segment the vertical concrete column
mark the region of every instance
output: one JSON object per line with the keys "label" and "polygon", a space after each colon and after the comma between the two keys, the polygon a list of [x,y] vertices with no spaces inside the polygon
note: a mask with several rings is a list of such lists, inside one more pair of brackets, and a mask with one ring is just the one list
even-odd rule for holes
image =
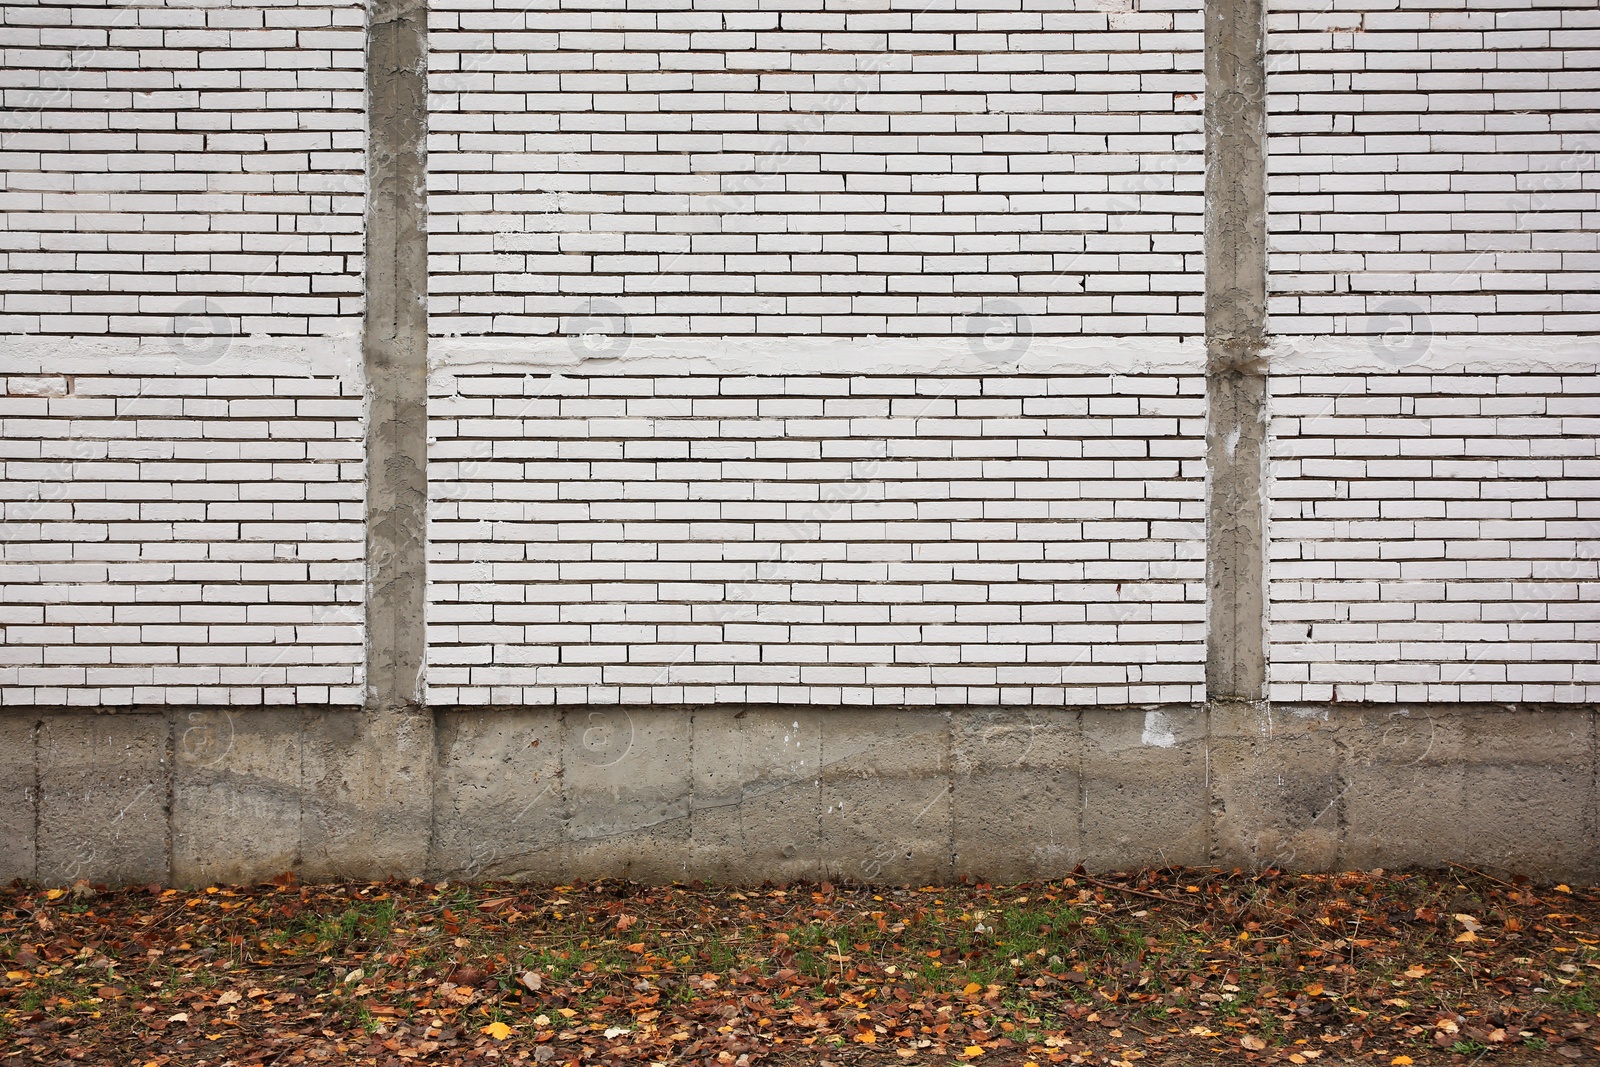
{"label": "vertical concrete column", "polygon": [[1267,280],[1265,42],[1264,0],[1205,0],[1206,281],[1205,301],[1208,385],[1208,615],[1207,688],[1210,701],[1260,701],[1265,687],[1265,542],[1264,519],[1265,357]]}
{"label": "vertical concrete column", "polygon": [[1212,815],[1212,861],[1249,867],[1274,865],[1325,868],[1336,860],[1342,793],[1338,740],[1319,715],[1277,715],[1266,701],[1266,385],[1267,265],[1265,31],[1264,0],[1207,0],[1205,9],[1206,85],[1206,291],[1209,494],[1207,509],[1208,551],[1207,746]]}
{"label": "vertical concrete column", "polygon": [[368,118],[365,309],[363,356],[368,393],[367,446],[366,702],[358,723],[309,737],[305,761],[309,792],[303,843],[305,870],[312,875],[376,875],[417,872],[426,866],[430,835],[434,744],[432,716],[422,705],[425,600],[427,275],[426,218],[426,5],[424,0],[369,0],[366,48]]}

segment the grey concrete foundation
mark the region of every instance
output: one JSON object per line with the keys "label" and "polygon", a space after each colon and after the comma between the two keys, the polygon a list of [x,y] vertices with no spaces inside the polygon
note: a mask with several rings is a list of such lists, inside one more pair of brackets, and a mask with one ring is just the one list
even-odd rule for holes
{"label": "grey concrete foundation", "polygon": [[632,709],[590,707],[435,712],[431,786],[394,764],[351,755],[375,750],[364,711],[175,709],[118,715],[71,711],[0,714],[0,876],[51,883],[250,882],[293,870],[308,880],[422,874],[458,878],[780,881],[807,879],[902,883],[1029,879],[1142,865],[1282,866],[1306,870],[1457,863],[1547,877],[1592,878],[1600,873],[1596,714],[1588,709],[1455,706],[1289,707],[1236,702],[1206,707],[907,710],[762,708]]}

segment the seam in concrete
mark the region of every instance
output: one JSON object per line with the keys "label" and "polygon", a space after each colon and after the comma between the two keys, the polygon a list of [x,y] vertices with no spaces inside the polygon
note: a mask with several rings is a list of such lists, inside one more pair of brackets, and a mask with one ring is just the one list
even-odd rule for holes
{"label": "seam in concrete", "polygon": [[41,749],[43,730],[43,717],[35,716],[30,732],[33,776],[32,803],[33,829],[32,868],[27,875],[30,880],[36,879],[38,870],[38,848],[41,837],[43,814],[43,787],[42,754]]}
{"label": "seam in concrete", "polygon": [[163,776],[164,780],[164,840],[163,844],[166,863],[166,884],[174,884],[176,873],[175,868],[176,840],[174,826],[174,814],[176,807],[177,776],[176,772],[177,750],[177,712],[170,711],[162,717],[165,733]]}
{"label": "seam in concrete", "polygon": [[1086,781],[1085,750],[1087,743],[1084,731],[1084,711],[1080,707],[1074,714],[1074,742],[1077,750],[1076,773],[1076,789],[1078,804],[1076,846],[1080,858],[1074,865],[1078,865],[1087,846],[1087,811],[1088,799]]}
{"label": "seam in concrete", "polygon": [[1205,305],[1207,376],[1207,700],[1258,701],[1264,699],[1266,679],[1264,489],[1265,374],[1267,286],[1265,31],[1264,0],[1207,0],[1205,7]]}

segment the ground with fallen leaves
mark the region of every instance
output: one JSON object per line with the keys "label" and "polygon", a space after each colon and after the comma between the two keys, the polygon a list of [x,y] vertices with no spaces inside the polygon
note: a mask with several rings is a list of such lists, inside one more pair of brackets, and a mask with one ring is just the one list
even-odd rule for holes
{"label": "ground with fallen leaves", "polygon": [[257,887],[106,889],[88,886],[0,888],[0,1063],[277,1067],[296,1064],[704,1064],[716,1067],[831,1065],[1238,1063],[1560,1064],[1600,1057],[1600,901],[1593,889],[1536,885],[1473,871],[1312,875],[1168,869],[1020,885],[894,888],[798,884],[755,888],[649,887],[613,882],[559,886],[403,882],[302,886],[287,876]]}

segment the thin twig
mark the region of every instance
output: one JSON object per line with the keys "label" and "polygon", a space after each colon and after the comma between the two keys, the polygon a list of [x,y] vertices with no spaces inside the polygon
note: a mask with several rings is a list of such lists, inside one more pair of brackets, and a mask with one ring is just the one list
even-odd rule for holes
{"label": "thin twig", "polygon": [[1537,906],[1544,907],[1543,903],[1532,893],[1531,889],[1525,889],[1491,876],[1475,868],[1451,861],[1447,861],[1450,866],[1469,872],[1496,884],[1523,894],[1527,897],[1528,901]]}
{"label": "thin twig", "polygon": [[1090,876],[1079,876],[1089,883],[1103,887],[1159,901],[1163,903],[1202,908],[1209,907],[1202,901],[1190,901],[1172,898],[1097,879]]}

